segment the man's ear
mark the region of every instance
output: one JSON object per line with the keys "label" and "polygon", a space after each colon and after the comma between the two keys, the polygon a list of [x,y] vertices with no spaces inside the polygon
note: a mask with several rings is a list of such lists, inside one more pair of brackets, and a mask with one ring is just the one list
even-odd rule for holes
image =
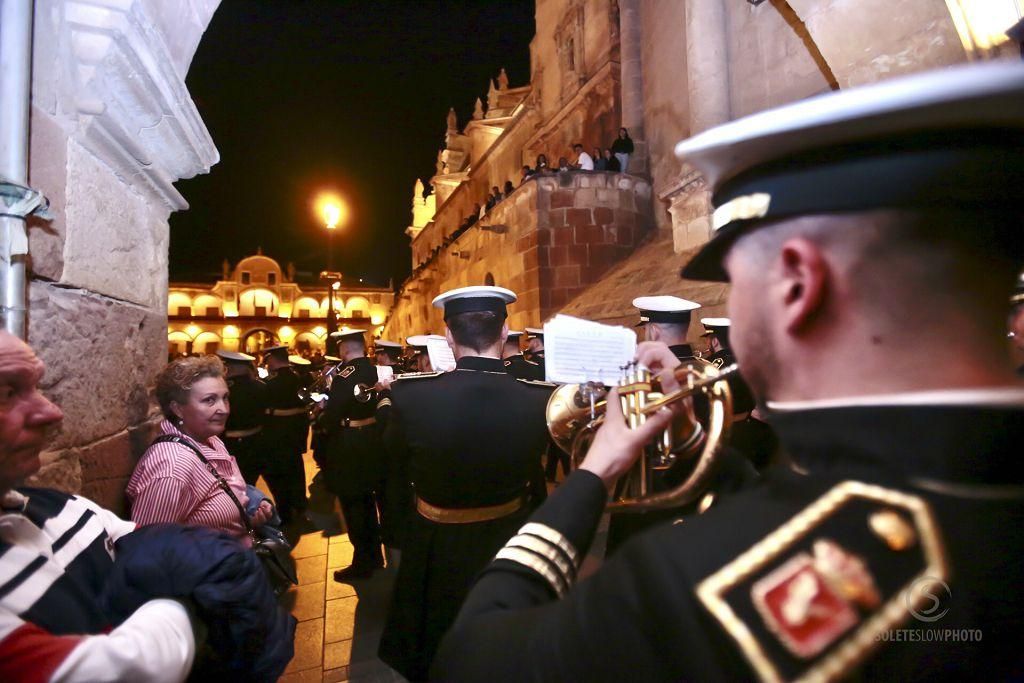
{"label": "man's ear", "polygon": [[454,349],[455,347],[455,343],[452,335],[450,330],[446,325],[445,332],[445,337],[449,346]]}
{"label": "man's ear", "polygon": [[781,268],[780,285],[782,296],[780,311],[783,327],[789,333],[799,333],[807,327],[820,312],[825,300],[830,277],[830,267],[820,247],[814,243],[804,238],[791,238],[783,244],[780,251]]}
{"label": "man's ear", "polygon": [[507,317],[506,320],[503,324],[500,335],[500,340],[502,347],[507,340],[509,331],[509,327],[507,321]]}

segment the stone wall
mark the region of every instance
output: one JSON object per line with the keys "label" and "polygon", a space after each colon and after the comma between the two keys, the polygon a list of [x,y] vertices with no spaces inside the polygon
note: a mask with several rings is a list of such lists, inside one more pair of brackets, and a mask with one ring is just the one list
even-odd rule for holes
{"label": "stone wall", "polygon": [[29,221],[31,276],[28,339],[48,367],[42,388],[66,412],[63,426],[43,456],[44,466],[35,483],[81,492],[121,512],[124,483],[149,440],[156,415],[150,397],[154,376],[166,359],[168,216],[188,206],[171,182],[207,171],[218,159],[217,151],[183,83],[191,58],[219,0],[181,0],[169,12],[167,3],[151,0],[88,4],[69,0],[36,0],[29,183],[49,197],[56,218],[51,222]]}
{"label": "stone wall", "polygon": [[515,291],[520,300],[509,309],[509,324],[513,329],[537,325],[600,279],[614,264],[628,256],[652,229],[650,184],[647,180],[624,174],[579,171],[536,177],[526,182],[510,196],[491,209],[486,218],[449,243],[402,290],[384,332],[384,338],[401,339],[413,334],[444,331],[442,313],[429,305],[434,296],[449,289],[492,281]]}

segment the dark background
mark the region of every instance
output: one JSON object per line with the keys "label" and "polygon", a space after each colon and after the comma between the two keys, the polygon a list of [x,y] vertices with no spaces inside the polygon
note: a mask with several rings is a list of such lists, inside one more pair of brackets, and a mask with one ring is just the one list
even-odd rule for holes
{"label": "dark background", "polygon": [[170,215],[170,280],[211,281],[219,278],[224,258],[233,264],[260,248],[283,265],[292,260],[305,281],[326,267],[327,233],[310,205],[318,189],[333,189],[345,197],[350,207],[349,223],[334,236],[334,265],[351,282],[363,277],[367,284],[386,285],[390,277],[398,284],[410,271],[409,239],[403,232],[411,221],[412,188],[417,177],[426,181],[434,174],[437,149],[442,145],[448,108],[455,106],[461,127],[470,119],[477,96],[485,101],[489,81],[505,66],[512,88],[529,82],[529,43],[534,33],[534,2],[524,0],[447,2],[307,0],[224,0],[214,15],[190,67],[186,83],[222,157],[209,174],[176,183],[192,208]]}

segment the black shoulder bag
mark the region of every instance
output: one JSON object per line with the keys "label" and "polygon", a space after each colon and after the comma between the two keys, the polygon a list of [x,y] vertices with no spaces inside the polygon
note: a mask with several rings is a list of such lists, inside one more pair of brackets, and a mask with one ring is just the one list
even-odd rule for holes
{"label": "black shoulder bag", "polygon": [[173,442],[185,446],[194,452],[217,482],[222,490],[230,497],[238,509],[247,533],[252,542],[252,548],[259,559],[274,591],[278,596],[286,590],[288,586],[298,584],[294,561],[290,555],[291,547],[283,540],[259,536],[253,528],[243,506],[229,485],[216,469],[194,445],[176,435],[161,435],[155,439],[153,443]]}

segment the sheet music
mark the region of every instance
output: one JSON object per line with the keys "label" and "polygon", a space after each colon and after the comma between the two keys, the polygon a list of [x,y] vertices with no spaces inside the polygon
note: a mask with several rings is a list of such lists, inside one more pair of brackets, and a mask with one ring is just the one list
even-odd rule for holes
{"label": "sheet music", "polygon": [[378,365],[376,369],[378,380],[380,382],[393,379],[394,375],[394,371],[392,367],[384,365]]}
{"label": "sheet music", "polygon": [[616,385],[620,377],[620,368],[634,358],[637,342],[635,331],[624,327],[606,325],[564,315],[558,315],[544,326],[546,380],[551,382],[568,383],[583,383],[589,381],[599,381],[607,385]]}
{"label": "sheet music", "polygon": [[430,335],[427,339],[427,348],[428,354],[432,367],[435,372],[446,372],[455,368],[456,364],[455,358],[451,349],[448,345],[446,338],[438,335]]}

